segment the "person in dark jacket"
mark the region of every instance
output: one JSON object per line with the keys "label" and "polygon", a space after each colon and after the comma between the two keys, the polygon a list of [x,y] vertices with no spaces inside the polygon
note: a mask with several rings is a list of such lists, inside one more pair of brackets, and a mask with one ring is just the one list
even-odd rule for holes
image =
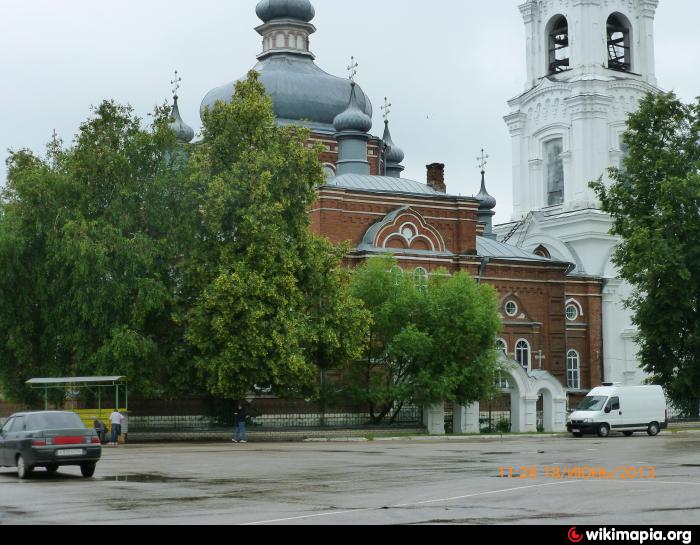
{"label": "person in dark jacket", "polygon": [[246,427],[247,411],[245,406],[243,402],[239,402],[238,409],[236,413],[237,421],[237,425],[234,438],[231,440],[236,443],[240,442],[244,444],[248,442],[248,436],[246,431]]}
{"label": "person in dark jacket", "polygon": [[101,420],[98,419],[94,421],[94,428],[97,434],[101,444],[105,444],[106,440],[106,427]]}

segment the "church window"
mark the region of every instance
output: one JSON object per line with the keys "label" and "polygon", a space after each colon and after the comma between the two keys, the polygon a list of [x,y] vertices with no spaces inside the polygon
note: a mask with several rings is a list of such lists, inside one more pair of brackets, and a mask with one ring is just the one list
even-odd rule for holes
{"label": "church window", "polygon": [[496,342],[496,350],[504,354],[505,355],[507,355],[507,344],[504,340],[499,338]]}
{"label": "church window", "polygon": [[580,389],[580,358],[578,352],[571,350],[567,354],[567,387],[571,389]]}
{"label": "church window", "polygon": [[570,69],[570,60],[569,35],[568,22],[564,16],[557,16],[550,24],[550,30],[548,34],[548,45],[549,57],[548,62],[550,74],[556,74]]}
{"label": "church window", "polygon": [[416,286],[421,290],[426,291],[428,287],[429,277],[428,271],[423,268],[417,268],[414,272],[414,278]]}
{"label": "church window", "polygon": [[548,198],[547,206],[553,206],[563,204],[564,200],[564,173],[562,153],[563,153],[563,139],[555,139],[549,141],[544,144],[544,150],[546,169],[547,192]]}
{"label": "church window", "polygon": [[551,255],[550,253],[544,245],[540,245],[539,247],[535,249],[534,254],[540,257],[546,258],[547,259],[551,259]]}
{"label": "church window", "polygon": [[514,317],[516,316],[518,312],[518,308],[517,304],[513,301],[508,301],[505,306],[505,310],[506,314],[510,317]]}
{"label": "church window", "polygon": [[607,27],[608,63],[608,68],[615,70],[626,72],[631,72],[631,47],[630,26],[624,17],[619,14],[613,14],[608,18]]}
{"label": "church window", "polygon": [[565,310],[567,320],[568,320],[572,322],[578,319],[579,315],[579,313],[578,309],[575,304],[571,304],[566,307],[566,312]]}
{"label": "church window", "polygon": [[328,164],[327,163],[323,165],[323,169],[325,177],[326,180],[330,180],[331,178],[335,177],[336,173],[334,165]]}
{"label": "church window", "polygon": [[516,347],[515,356],[516,354],[516,360],[524,369],[529,370],[531,367],[531,353],[530,344],[525,340],[522,339],[517,342]]}

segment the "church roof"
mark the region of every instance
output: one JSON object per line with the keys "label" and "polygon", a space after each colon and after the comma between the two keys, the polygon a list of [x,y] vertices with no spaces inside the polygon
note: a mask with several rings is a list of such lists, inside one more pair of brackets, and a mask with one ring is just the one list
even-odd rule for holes
{"label": "church roof", "polygon": [[425,184],[407,179],[382,176],[347,174],[343,174],[330,179],[326,185],[329,187],[338,187],[348,189],[363,190],[375,192],[406,194],[446,197],[446,195],[437,191]]}
{"label": "church roof", "polygon": [[551,259],[539,256],[533,253],[530,253],[517,247],[484,237],[477,236],[477,252],[480,257],[489,257],[499,259],[523,261],[527,261],[556,264],[561,262]]}

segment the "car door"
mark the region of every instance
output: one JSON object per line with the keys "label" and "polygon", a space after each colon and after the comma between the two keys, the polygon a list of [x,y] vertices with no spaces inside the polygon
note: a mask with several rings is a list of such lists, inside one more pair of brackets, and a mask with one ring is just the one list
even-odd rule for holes
{"label": "car door", "polygon": [[0,466],[9,466],[9,456],[8,452],[9,448],[7,445],[9,437],[10,430],[13,426],[14,418],[10,418],[5,424],[0,432]]}

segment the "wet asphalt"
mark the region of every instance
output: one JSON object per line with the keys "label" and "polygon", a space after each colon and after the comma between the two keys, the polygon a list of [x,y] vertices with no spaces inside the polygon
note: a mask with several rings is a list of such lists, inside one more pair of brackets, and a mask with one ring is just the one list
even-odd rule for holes
{"label": "wet asphalt", "polygon": [[[418,441],[412,440],[335,443],[131,445],[104,449],[94,479],[81,479],[78,468],[64,468],[53,476],[38,468],[30,480],[18,481],[15,470],[0,467],[0,524],[330,524],[559,524],[584,526],[619,525],[665,525],[697,523],[700,518],[700,433],[671,435],[573,439],[568,437],[517,437],[500,440]],[[621,472],[615,479],[600,470]],[[578,467],[587,473],[576,476]],[[556,468],[563,472],[555,479]]]}

